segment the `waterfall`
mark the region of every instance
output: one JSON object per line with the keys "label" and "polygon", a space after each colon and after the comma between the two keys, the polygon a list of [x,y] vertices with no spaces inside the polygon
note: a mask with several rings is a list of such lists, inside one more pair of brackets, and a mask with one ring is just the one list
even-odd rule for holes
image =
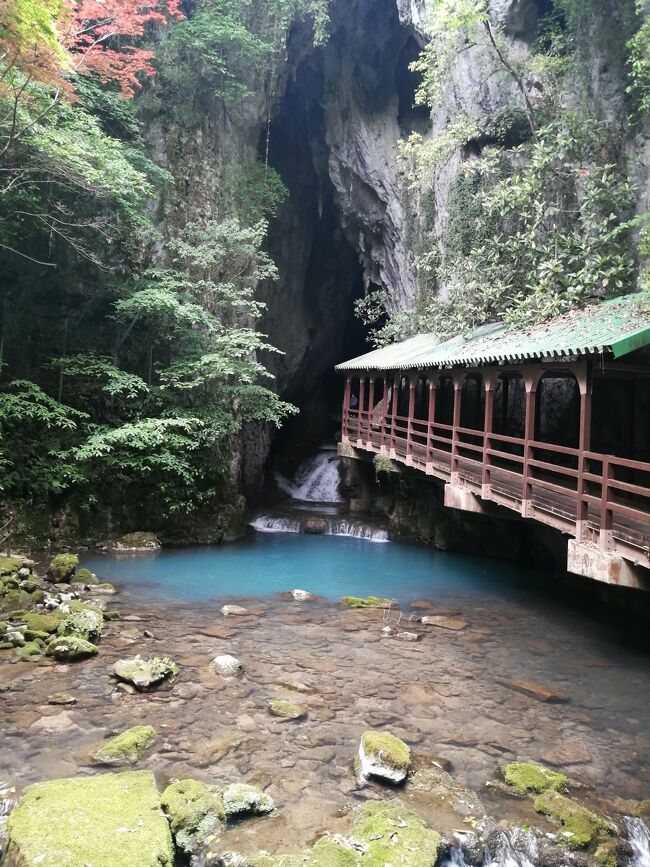
{"label": "waterfall", "polygon": [[[362,522],[326,517],[327,528],[323,531],[323,535],[351,537],[369,540],[375,542],[389,542],[387,530],[367,525]],[[256,517],[250,522],[250,526],[259,532],[266,533],[301,533],[301,522],[299,518],[261,514]]]}
{"label": "waterfall", "polygon": [[628,835],[628,839],[633,851],[633,856],[630,862],[631,867],[650,867],[650,830],[641,818],[624,817],[624,820]]}
{"label": "waterfall", "polygon": [[9,787],[0,780],[0,862],[2,859],[7,841],[6,836],[6,826],[9,815],[15,804],[13,796],[14,789]]}
{"label": "waterfall", "polygon": [[[537,847],[533,835],[518,828],[513,828],[509,833],[496,828],[487,836],[482,859],[483,867],[535,867],[535,860],[537,856]],[[458,844],[453,846],[450,850],[448,858],[443,862],[442,867],[470,867],[464,856],[463,848],[465,835],[459,832],[455,834]]]}
{"label": "waterfall", "polygon": [[276,472],[275,477],[279,487],[293,499],[305,502],[336,503],[343,502],[338,490],[340,480],[339,471],[339,457],[331,450],[324,450],[302,463],[298,468],[292,481]]}

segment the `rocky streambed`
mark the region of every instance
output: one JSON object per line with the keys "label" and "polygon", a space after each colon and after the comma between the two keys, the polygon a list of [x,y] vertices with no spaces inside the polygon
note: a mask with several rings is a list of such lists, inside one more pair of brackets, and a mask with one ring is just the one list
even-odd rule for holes
{"label": "rocky streambed", "polygon": [[77,569],[74,556],[39,567],[25,560],[1,563],[0,741],[0,814],[19,802],[9,819],[9,865],[171,865],[174,858],[199,864],[280,865],[431,865],[451,859],[457,863],[601,864],[605,867],[642,863],[630,839],[630,815],[643,826],[650,786],[647,686],[639,656],[585,636],[567,645],[566,626],[516,600],[466,599],[459,606],[421,598],[400,609],[387,599],[350,597],[333,604],[306,592],[251,599],[231,597],[195,605],[118,590]]}

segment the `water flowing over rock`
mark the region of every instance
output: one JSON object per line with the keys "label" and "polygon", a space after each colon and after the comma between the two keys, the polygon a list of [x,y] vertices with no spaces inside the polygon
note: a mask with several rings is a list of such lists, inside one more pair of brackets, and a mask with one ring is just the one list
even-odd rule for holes
{"label": "water flowing over rock", "polygon": [[628,839],[633,851],[633,856],[631,862],[631,867],[650,867],[650,830],[643,820],[637,817],[625,817],[624,820],[627,831]]}
{"label": "water flowing over rock", "polygon": [[324,450],[300,465],[292,481],[277,473],[275,477],[280,489],[295,500],[306,502],[335,503],[342,502],[342,498],[339,492],[340,477],[339,458],[333,450]]}
{"label": "water flowing over rock", "polygon": [[[375,542],[389,542],[389,537],[387,530],[364,523],[362,521],[323,516],[326,523],[325,535],[359,538]],[[264,514],[256,517],[249,525],[259,532],[266,533],[298,533],[303,532],[304,518],[296,518]]]}

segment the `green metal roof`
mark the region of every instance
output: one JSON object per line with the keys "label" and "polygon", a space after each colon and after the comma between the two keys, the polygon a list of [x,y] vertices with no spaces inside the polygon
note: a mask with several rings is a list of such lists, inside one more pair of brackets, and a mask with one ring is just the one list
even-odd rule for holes
{"label": "green metal roof", "polygon": [[462,366],[478,366],[494,363],[517,362],[599,354],[607,351],[617,358],[650,343],[650,291],[631,294],[592,305],[551,319],[543,323],[525,328],[509,328],[502,323],[483,326],[466,336],[458,336],[441,342],[434,334],[420,334],[404,341],[386,346],[338,365],[336,369],[341,371],[362,370],[386,370]]}

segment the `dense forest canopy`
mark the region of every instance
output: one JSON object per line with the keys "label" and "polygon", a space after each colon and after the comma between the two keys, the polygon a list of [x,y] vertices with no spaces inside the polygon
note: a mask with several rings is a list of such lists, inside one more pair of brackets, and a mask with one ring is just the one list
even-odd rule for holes
{"label": "dense forest canopy", "polygon": [[[257,327],[263,308],[255,288],[278,277],[266,245],[268,227],[288,193],[268,159],[270,130],[291,27],[299,20],[310,26],[312,52],[331,38],[329,0],[0,0],[0,491],[10,514],[45,505],[51,510],[72,497],[81,511],[116,502],[164,516],[186,515],[236,496],[231,479],[237,439],[248,424],[277,425],[296,409],[278,395],[260,354],[275,351]],[[433,124],[433,133],[405,133],[400,143],[402,185],[421,216],[410,238],[419,289],[411,307],[397,309],[382,286],[366,294],[357,311],[380,344],[423,329],[448,334],[499,318],[518,325],[647,284],[648,230],[637,204],[627,142],[644,129],[650,105],[650,13],[644,0],[606,6],[593,0],[557,0],[545,4],[529,51],[520,51],[483,0],[429,0],[421,53],[411,66],[419,81],[416,98],[436,118],[453,88],[459,57],[471,49],[484,56],[486,76],[512,91],[511,107],[485,125],[469,112]],[[256,153],[232,152],[215,161],[214,183],[197,210],[183,206],[184,162],[181,131],[206,110],[219,114],[230,129],[257,124],[260,143]],[[608,45],[625,81],[621,111],[607,113],[592,92],[589,43],[597,38]],[[449,219],[443,243],[434,237],[432,191],[449,161],[460,153],[464,162],[449,195]]]}

